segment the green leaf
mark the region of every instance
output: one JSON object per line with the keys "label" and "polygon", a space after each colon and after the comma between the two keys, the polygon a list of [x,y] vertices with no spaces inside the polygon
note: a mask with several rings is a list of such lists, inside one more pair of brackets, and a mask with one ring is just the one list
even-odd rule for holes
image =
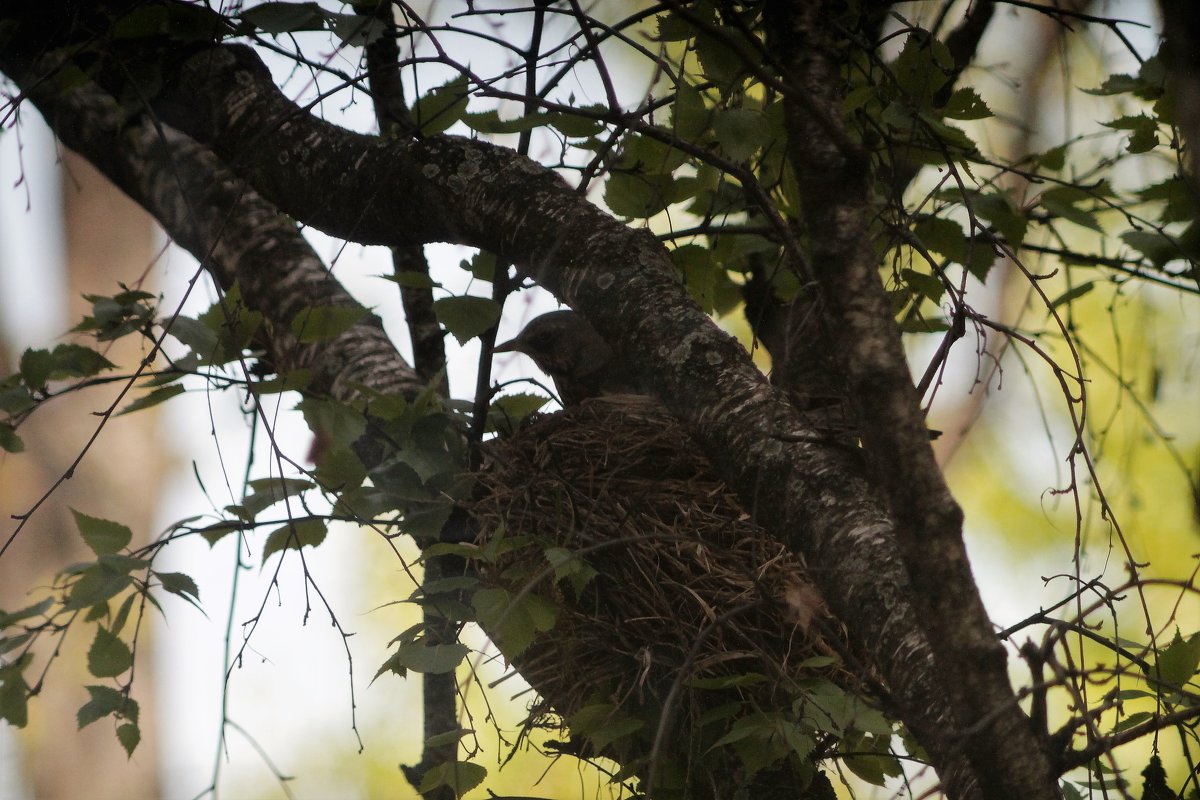
{"label": "green leaf", "polygon": [[301,391],[307,388],[311,380],[311,371],[304,368],[291,371],[284,375],[264,380],[255,380],[254,385],[254,393],[260,395],[275,394],[290,391]]}
{"label": "green leaf", "polygon": [[973,194],[969,199],[970,205],[976,214],[989,222],[1003,236],[1010,247],[1016,249],[1024,239],[1028,221],[1021,209],[1017,208],[1007,196],[999,193]]}
{"label": "green leaf", "polygon": [[14,612],[4,612],[0,611],[0,630],[1,630],[23,620],[42,615],[53,606],[54,601],[52,597],[48,597],[36,603]]}
{"label": "green leaf", "polygon": [[742,32],[731,26],[722,26],[718,34],[711,34],[697,25],[694,32],[695,38],[695,51],[705,77],[723,88],[731,87],[745,75],[748,69],[747,64],[741,53],[754,53],[755,51]]}
{"label": "green leaf", "polygon": [[440,786],[450,787],[458,798],[480,785],[487,776],[487,768],[473,762],[461,761],[451,761],[433,766],[424,776],[418,789],[420,794],[427,795]]}
{"label": "green leaf", "polygon": [[128,757],[131,757],[133,752],[140,742],[140,729],[136,723],[130,722],[126,722],[117,727],[116,733],[118,740],[126,752]]}
{"label": "green leaf", "polygon": [[24,678],[23,671],[32,661],[32,656],[27,653],[19,659],[0,668],[0,718],[18,728],[24,728],[28,721],[28,700],[30,688]]}
{"label": "green leaf", "polygon": [[132,532],[128,527],[112,521],[92,517],[76,510],[71,510],[81,535],[86,544],[99,556],[115,553],[127,546],[132,538]]}
{"label": "green leaf", "polygon": [[1039,204],[1053,215],[1094,231],[1103,233],[1103,229],[1092,212],[1079,208],[1074,204],[1088,197],[1071,187],[1061,187],[1044,192],[1039,199]]}
{"label": "green leaf", "polygon": [[26,385],[35,389],[41,389],[48,382],[53,366],[52,358],[49,351],[42,349],[31,349],[26,350],[22,355],[19,366],[20,373]]}
{"label": "green leaf", "polygon": [[552,630],[557,618],[557,607],[547,599],[528,593],[515,597],[506,590],[498,588],[488,588],[477,591],[472,598],[472,604],[476,611],[480,624],[499,646],[504,654],[510,658],[523,652],[532,642],[538,633]]}
{"label": "green leaf", "polygon": [[60,344],[52,351],[27,349],[21,358],[20,371],[27,386],[37,388],[44,386],[48,381],[69,378],[87,378],[116,366],[99,353],[89,348],[75,344]]}
{"label": "green leaf", "polygon": [[658,33],[657,39],[664,42],[681,41],[689,41],[696,32],[696,27],[690,20],[669,11],[658,16],[656,20]]}
{"label": "green leaf", "polygon": [[515,430],[517,425],[528,416],[540,410],[549,402],[549,398],[538,395],[523,393],[504,395],[494,400],[489,409],[489,431],[502,430],[508,432]]}
{"label": "green leaf", "polygon": [[[244,499],[237,512],[246,521],[252,521],[263,511],[287,499],[296,497],[315,486],[311,480],[295,478],[265,478],[250,481],[248,485],[250,492]],[[233,510],[233,506],[226,509]]]}
{"label": "green leaf", "polygon": [[500,317],[500,306],[492,299],[469,296],[451,296],[434,301],[433,308],[438,321],[462,344],[482,334],[496,324]]}
{"label": "green leaf", "polygon": [[549,124],[552,118],[551,114],[537,113],[510,120],[501,120],[497,111],[491,110],[477,113],[467,113],[462,116],[462,120],[468,127],[477,132],[487,134],[511,134],[522,133]]}
{"label": "green leaf", "polygon": [[229,534],[242,528],[242,523],[234,521],[221,521],[201,529],[198,531],[211,547],[216,545],[216,543]]}
{"label": "green leaf", "polygon": [[218,347],[220,339],[216,330],[211,326],[207,320],[194,319],[186,316],[177,316],[167,322],[166,332],[178,341],[186,346],[203,360],[207,362],[214,354]]}
{"label": "green leaf", "polygon": [[921,215],[913,227],[913,232],[925,247],[939,253],[956,262],[963,263],[968,256],[968,242],[959,224],[953,220],[927,215]]}
{"label": "green leaf", "polygon": [[886,786],[886,778],[898,776],[901,771],[897,759],[893,756],[879,754],[881,755],[862,755],[848,756],[843,759],[843,763],[857,776],[868,783],[881,787]]}
{"label": "green leaf", "polygon": [[194,580],[186,574],[177,572],[162,572],[154,571],[153,574],[160,582],[165,591],[180,596],[194,604],[199,601],[199,590]]}
{"label": "green leaf", "polygon": [[1096,281],[1088,281],[1070,288],[1052,301],[1050,305],[1050,309],[1056,309],[1062,305],[1067,304],[1087,294],[1095,288]]}
{"label": "green leaf", "polygon": [[1195,633],[1184,640],[1177,628],[1173,639],[1168,647],[1160,651],[1157,659],[1149,674],[1151,680],[1163,684],[1155,687],[1162,693],[1169,691],[1176,691],[1188,684],[1197,675],[1197,668],[1200,664],[1200,633]]}
{"label": "green leaf", "polygon": [[460,267],[469,272],[478,279],[490,282],[494,280],[496,265],[495,255],[487,251],[480,251],[469,260],[460,261]]}
{"label": "green leaf", "polygon": [[366,47],[388,33],[388,29],[384,22],[371,15],[363,15],[331,13],[330,17],[332,22],[330,28],[334,34],[345,45],[355,47]]}
{"label": "green leaf", "polygon": [[721,148],[731,161],[746,162],[761,147],[769,141],[770,131],[763,114],[745,107],[719,110],[712,119],[712,127]]}
{"label": "green leaf", "polygon": [[985,119],[994,115],[976,91],[972,88],[962,88],[953,93],[942,110],[944,116],[952,119],[963,120]]}
{"label": "green leaf", "polygon": [[132,666],[133,660],[130,648],[119,637],[102,627],[98,627],[87,657],[89,673],[98,678],[115,677],[125,672]]}
{"label": "green leaf", "polygon": [[300,343],[310,343],[332,339],[353,327],[371,313],[366,308],[356,306],[331,306],[309,307],[298,313],[291,323],[292,332]]}
{"label": "green leaf", "polygon": [[459,643],[428,645],[420,641],[399,645],[394,657],[399,665],[410,671],[426,674],[444,674],[453,672],[469,653],[469,649],[465,644]]}
{"label": "green leaf", "polygon": [[83,571],[72,587],[63,610],[72,611],[91,607],[104,602],[118,594],[132,584],[132,579],[129,575],[102,564],[96,564]]}
{"label": "green leaf", "polygon": [[432,90],[420,98],[412,105],[411,116],[424,136],[443,132],[461,119],[466,111],[470,94],[468,81],[465,76],[458,76],[445,84]]}
{"label": "green leaf", "polygon": [[1183,257],[1179,245],[1172,239],[1163,234],[1153,231],[1146,231],[1130,230],[1120,234],[1120,238],[1128,246],[1144,256],[1156,267],[1160,268],[1172,260]]}
{"label": "green leaf", "polygon": [[275,553],[287,549],[298,550],[306,546],[317,546],[323,542],[327,534],[327,525],[324,519],[311,517],[296,520],[273,531],[268,537],[264,548],[262,557],[263,561]]}
{"label": "green leaf", "polygon": [[609,703],[598,703],[582,707],[568,719],[568,726],[572,734],[586,736],[597,749],[603,749],[616,740],[626,737],[645,726],[645,721],[630,717],[617,706]]}
{"label": "green leaf", "polygon": [[86,317],[71,330],[75,332],[92,332],[99,341],[111,341],[133,332],[146,329],[154,318],[154,307],[146,301],[153,299],[150,293],[126,289],[113,296],[85,295],[85,299],[92,303],[92,315]]}
{"label": "green leaf", "polygon": [[295,3],[291,2],[267,2],[241,12],[241,20],[265,34],[272,35],[302,31],[324,30],[326,22],[326,14],[316,2]]}
{"label": "green leaf", "polygon": [[907,96],[913,108],[918,109],[928,108],[933,95],[946,84],[954,66],[953,58],[945,44],[935,39],[927,31],[915,30],[907,38],[899,56],[890,65],[897,84]]}
{"label": "green leaf", "polygon": [[685,81],[677,85],[675,101],[671,107],[671,127],[674,135],[685,141],[700,141],[706,138],[712,128],[713,111],[706,104],[702,93],[697,87]]}
{"label": "green leaf", "polygon": [[1127,150],[1132,154],[1143,153],[1152,149],[1158,144],[1157,129],[1157,121],[1143,113],[1142,115],[1122,117],[1103,124],[1107,127],[1120,130],[1131,130],[1131,136],[1127,143]]}
{"label": "green leaf", "polygon": [[136,724],[138,720],[139,710],[137,702],[116,689],[101,685],[90,685],[85,687],[90,695],[90,701],[82,706],[77,713],[78,728],[81,729],[106,716],[113,715]]}
{"label": "green leaf", "polygon": [[157,405],[173,397],[184,393],[185,389],[182,384],[171,384],[154,390],[126,405],[116,416],[119,416],[143,410]]}
{"label": "green leaf", "polygon": [[24,443],[16,433],[15,428],[10,424],[6,422],[0,422],[0,448],[7,452],[18,453],[24,451]]}
{"label": "green leaf", "polygon": [[[26,386],[15,383],[8,385],[0,384],[0,411],[13,415],[22,413],[34,407],[37,403]],[[15,380],[18,376],[12,376],[10,380]]]}
{"label": "green leaf", "polygon": [[306,422],[310,429],[329,439],[332,443],[340,448],[349,448],[366,431],[366,420],[362,413],[344,404],[314,397],[305,397],[297,403],[296,408],[302,412]]}
{"label": "green leaf", "polygon": [[[548,115],[551,126],[568,138],[584,138],[598,135],[606,129],[604,123],[600,120],[590,117],[563,112]],[[606,109],[602,106],[591,106],[591,108],[602,112]]]}

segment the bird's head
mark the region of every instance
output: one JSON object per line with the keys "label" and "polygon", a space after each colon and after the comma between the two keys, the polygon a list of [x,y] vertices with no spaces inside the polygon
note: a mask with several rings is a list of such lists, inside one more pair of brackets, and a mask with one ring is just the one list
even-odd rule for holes
{"label": "bird's head", "polygon": [[572,311],[563,310],[546,313],[532,320],[517,337],[495,347],[494,352],[518,352],[529,356],[539,368],[552,378],[582,378],[603,368],[613,356],[612,351],[590,324],[580,315]]}

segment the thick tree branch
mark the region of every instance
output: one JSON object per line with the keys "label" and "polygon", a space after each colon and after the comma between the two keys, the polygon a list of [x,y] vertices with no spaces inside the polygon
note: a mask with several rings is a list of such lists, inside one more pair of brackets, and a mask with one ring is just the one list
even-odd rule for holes
{"label": "thick tree branch", "polygon": [[807,228],[813,232],[812,260],[828,316],[827,329],[834,332],[834,350],[847,380],[872,474],[884,493],[914,586],[921,617],[944,674],[957,676],[949,685],[950,715],[962,738],[951,746],[962,747],[971,766],[960,764],[962,774],[941,774],[954,796],[1003,797],[1057,797],[1057,789],[1048,758],[1014,699],[1005,668],[1005,658],[974,584],[962,539],[962,515],[934,459],[921,408],[868,233],[872,214],[866,154],[849,153],[806,110],[813,103],[838,116],[845,49],[826,23],[834,11],[824,3],[794,4],[778,1],[768,6],[789,89],[785,111],[789,134],[789,156],[803,195]]}

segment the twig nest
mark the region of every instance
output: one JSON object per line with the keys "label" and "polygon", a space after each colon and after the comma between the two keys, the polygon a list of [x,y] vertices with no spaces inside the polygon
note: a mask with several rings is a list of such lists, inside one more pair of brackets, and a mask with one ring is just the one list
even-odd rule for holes
{"label": "twig nest", "polygon": [[[483,545],[502,537],[515,545],[482,569],[484,581],[517,597],[535,595],[559,607],[553,629],[539,634],[521,652],[505,654],[556,712],[568,720],[584,708],[610,703],[619,718],[647,721],[644,745],[654,741],[662,718],[677,731],[699,730],[692,717],[715,707],[713,692],[721,694],[720,702],[741,701],[754,708],[790,708],[804,679],[827,676],[844,687],[846,675],[831,654],[842,650],[840,628],[830,618],[800,559],[764,533],[752,520],[677,420],[651,398],[629,395],[593,399],[525,425],[517,434],[491,444],[473,510]],[[502,623],[496,634],[504,651]]]}

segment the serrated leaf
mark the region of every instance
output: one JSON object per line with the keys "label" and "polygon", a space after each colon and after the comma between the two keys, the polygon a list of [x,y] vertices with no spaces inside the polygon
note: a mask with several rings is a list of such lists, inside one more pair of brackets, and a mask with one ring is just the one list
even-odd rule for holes
{"label": "serrated leaf", "polygon": [[128,575],[100,564],[95,564],[84,571],[71,587],[70,595],[64,605],[64,610],[71,611],[88,608],[104,602],[120,593],[132,584],[132,578]]}
{"label": "serrated leaf", "polygon": [[504,589],[488,588],[475,592],[471,602],[476,611],[480,624],[498,644],[503,652],[510,658],[523,652],[532,642],[537,634],[552,630],[557,619],[557,607],[547,599],[528,593],[515,597]]}
{"label": "serrated leaf", "polygon": [[857,776],[868,783],[882,787],[886,785],[886,778],[901,774],[897,759],[892,756],[887,756],[882,755],[856,755],[843,758],[843,763]]}
{"label": "serrated leaf", "polygon": [[165,591],[182,597],[195,605],[199,600],[199,589],[194,580],[186,574],[177,572],[162,572],[154,571],[153,575],[157,577]]}
{"label": "serrated leaf", "polygon": [[30,393],[29,389],[22,385],[16,383],[9,385],[0,384],[0,411],[12,415],[20,414],[36,406],[37,402]]}
{"label": "serrated leaf", "polygon": [[460,118],[469,128],[479,133],[490,134],[512,134],[526,132],[549,123],[550,115],[546,114],[533,114],[511,120],[501,120],[498,113],[495,109],[482,112],[465,114]]}
{"label": "serrated leaf", "polygon": [[35,389],[43,388],[48,380],[52,369],[52,358],[48,350],[31,348],[25,350],[21,357],[19,364],[19,371],[26,385]]}
{"label": "serrated leaf", "polygon": [[74,377],[79,378],[89,377],[116,366],[99,353],[89,348],[75,344],[59,344],[52,351],[42,350],[26,350],[21,359],[20,372],[28,386],[36,388],[43,386],[47,381]]}
{"label": "serrated leaf", "polygon": [[690,21],[673,12],[667,12],[658,16],[656,20],[658,33],[657,40],[665,42],[690,40],[696,32],[696,26]]}
{"label": "serrated leaf", "polygon": [[93,551],[98,556],[115,553],[128,545],[132,538],[132,532],[127,526],[111,521],[90,516],[71,508],[77,526],[84,541]]}
{"label": "serrated leaf", "polygon": [[275,553],[287,549],[298,550],[306,546],[315,547],[323,542],[327,534],[326,520],[319,518],[306,518],[296,520],[275,530],[269,535],[265,544],[262,557],[263,561]]}
{"label": "serrated leaf", "polygon": [[713,111],[704,103],[704,96],[698,88],[685,81],[677,85],[675,101],[671,107],[671,125],[674,135],[685,141],[698,141],[705,137],[712,128]]}
{"label": "serrated leaf", "polygon": [[489,430],[495,430],[512,431],[524,419],[544,407],[550,401],[547,397],[526,393],[518,393],[510,395],[504,395],[496,399],[492,404],[489,410]]}
{"label": "serrated leaf", "polygon": [[412,105],[411,116],[424,136],[443,132],[462,118],[467,109],[469,97],[469,86],[466,76],[459,76],[423,95]]}
{"label": "serrated leaf", "polygon": [[346,46],[366,47],[388,33],[388,29],[383,21],[371,15],[346,14],[330,13],[332,31]]}
{"label": "serrated leaf", "polygon": [[130,757],[140,742],[140,729],[137,724],[131,722],[127,722],[117,727],[116,733],[118,740],[126,752],[128,757]]}
{"label": "serrated leaf", "polygon": [[935,276],[907,268],[903,268],[900,274],[907,286],[915,292],[935,302],[939,300],[945,292],[945,288],[941,280]]}
{"label": "serrated leaf", "polygon": [[140,596],[138,593],[129,593],[122,602],[116,615],[115,614],[109,629],[114,635],[119,635],[125,624],[132,609],[134,601]]}
{"label": "serrated leaf", "polygon": [[15,428],[10,424],[6,422],[0,422],[0,448],[7,452],[18,453],[24,451],[24,443],[16,433]]}
{"label": "serrated leaf", "polygon": [[1050,309],[1055,309],[1065,304],[1068,304],[1092,291],[1095,287],[1096,281],[1088,281],[1075,286],[1064,292],[1056,298],[1050,304]]}
{"label": "serrated leaf", "polygon": [[1196,633],[1184,640],[1177,628],[1173,640],[1167,648],[1161,650],[1149,675],[1153,682],[1161,682],[1163,691],[1175,691],[1189,683],[1197,675],[1197,669],[1200,664],[1200,633]]}
{"label": "serrated leaf", "polygon": [[1179,246],[1174,240],[1160,233],[1149,231],[1130,230],[1120,234],[1121,240],[1130,247],[1144,256],[1156,267],[1161,267],[1172,260],[1182,257]]}
{"label": "serrated leaf", "polygon": [[28,700],[30,688],[23,675],[23,671],[33,659],[27,654],[19,660],[0,669],[0,718],[17,728],[23,728],[28,722]]}
{"label": "serrated leaf", "polygon": [[139,708],[136,701],[113,688],[101,685],[89,685],[85,687],[91,699],[77,711],[77,726],[81,729],[106,716],[115,715],[136,724],[139,716]]}
{"label": "serrated leaf", "polygon": [[231,521],[221,521],[203,528],[198,531],[211,547],[216,545],[216,543],[229,534],[242,528],[242,523]]}
{"label": "serrated leaf", "polygon": [[102,627],[98,627],[87,657],[88,671],[94,676],[100,678],[115,677],[125,672],[132,666],[133,660],[130,648],[119,637]]}
{"label": "serrated leaf", "polygon": [[1077,192],[1070,187],[1048,190],[1039,199],[1039,204],[1053,215],[1074,223],[1083,227],[1102,233],[1103,229],[1092,212],[1080,208],[1074,204],[1088,198],[1086,194]]}
{"label": "serrated leaf", "polygon": [[[598,119],[565,112],[550,114],[550,126],[569,138],[584,138],[598,135],[605,130],[604,123]],[[601,106],[587,107],[600,111],[606,110]]]}
{"label": "serrated leaf", "polygon": [[177,316],[167,322],[166,332],[204,360],[210,359],[217,349],[219,342],[219,337],[216,330],[207,321],[183,316]]}
{"label": "serrated leaf", "polygon": [[266,34],[271,35],[301,31],[323,30],[326,22],[325,14],[316,2],[293,3],[289,2],[267,2],[241,12],[241,19]]}
{"label": "serrated leaf", "polygon": [[490,329],[499,320],[501,311],[499,304],[489,298],[484,298],[469,296],[451,296],[434,301],[433,308],[438,321],[462,344]]}
{"label": "serrated leaf", "polygon": [[332,339],[353,327],[371,313],[361,306],[321,306],[306,308],[297,314],[291,324],[292,332],[300,343],[310,343]]}
{"label": "serrated leaf", "polygon": [[[264,478],[250,481],[248,485],[250,492],[238,506],[235,513],[247,521],[252,521],[263,511],[289,498],[293,498],[316,486],[311,480],[295,478]],[[233,511],[235,507],[231,506],[225,510]]]}
{"label": "serrated leaf", "polygon": [[469,648],[464,644],[458,643],[427,645],[420,641],[400,645],[395,655],[396,659],[405,669],[424,674],[444,674],[453,672],[469,653]]}
{"label": "serrated leaf", "polygon": [[719,111],[713,116],[712,127],[721,148],[730,159],[736,162],[745,162],[761,147],[767,143],[770,131],[762,114],[754,110],[743,108],[732,108]]}
{"label": "serrated leaf", "polygon": [[25,607],[14,612],[0,612],[0,630],[1,630],[23,620],[33,617],[43,615],[45,611],[52,607],[54,601],[52,597],[48,597],[36,603]]}
{"label": "serrated leaf", "polygon": [[479,764],[463,761],[452,761],[433,766],[424,776],[418,791],[423,795],[427,795],[440,786],[447,786],[460,798],[465,794],[481,784],[487,776],[487,769]]}
{"label": "serrated leaf", "polygon": [[183,393],[186,387],[180,384],[170,384],[156,389],[126,405],[116,416],[120,416],[152,407]]}
{"label": "serrated leaf", "polygon": [[988,106],[974,89],[968,87],[959,89],[953,93],[942,110],[944,116],[952,119],[965,120],[984,119],[994,115]]}

